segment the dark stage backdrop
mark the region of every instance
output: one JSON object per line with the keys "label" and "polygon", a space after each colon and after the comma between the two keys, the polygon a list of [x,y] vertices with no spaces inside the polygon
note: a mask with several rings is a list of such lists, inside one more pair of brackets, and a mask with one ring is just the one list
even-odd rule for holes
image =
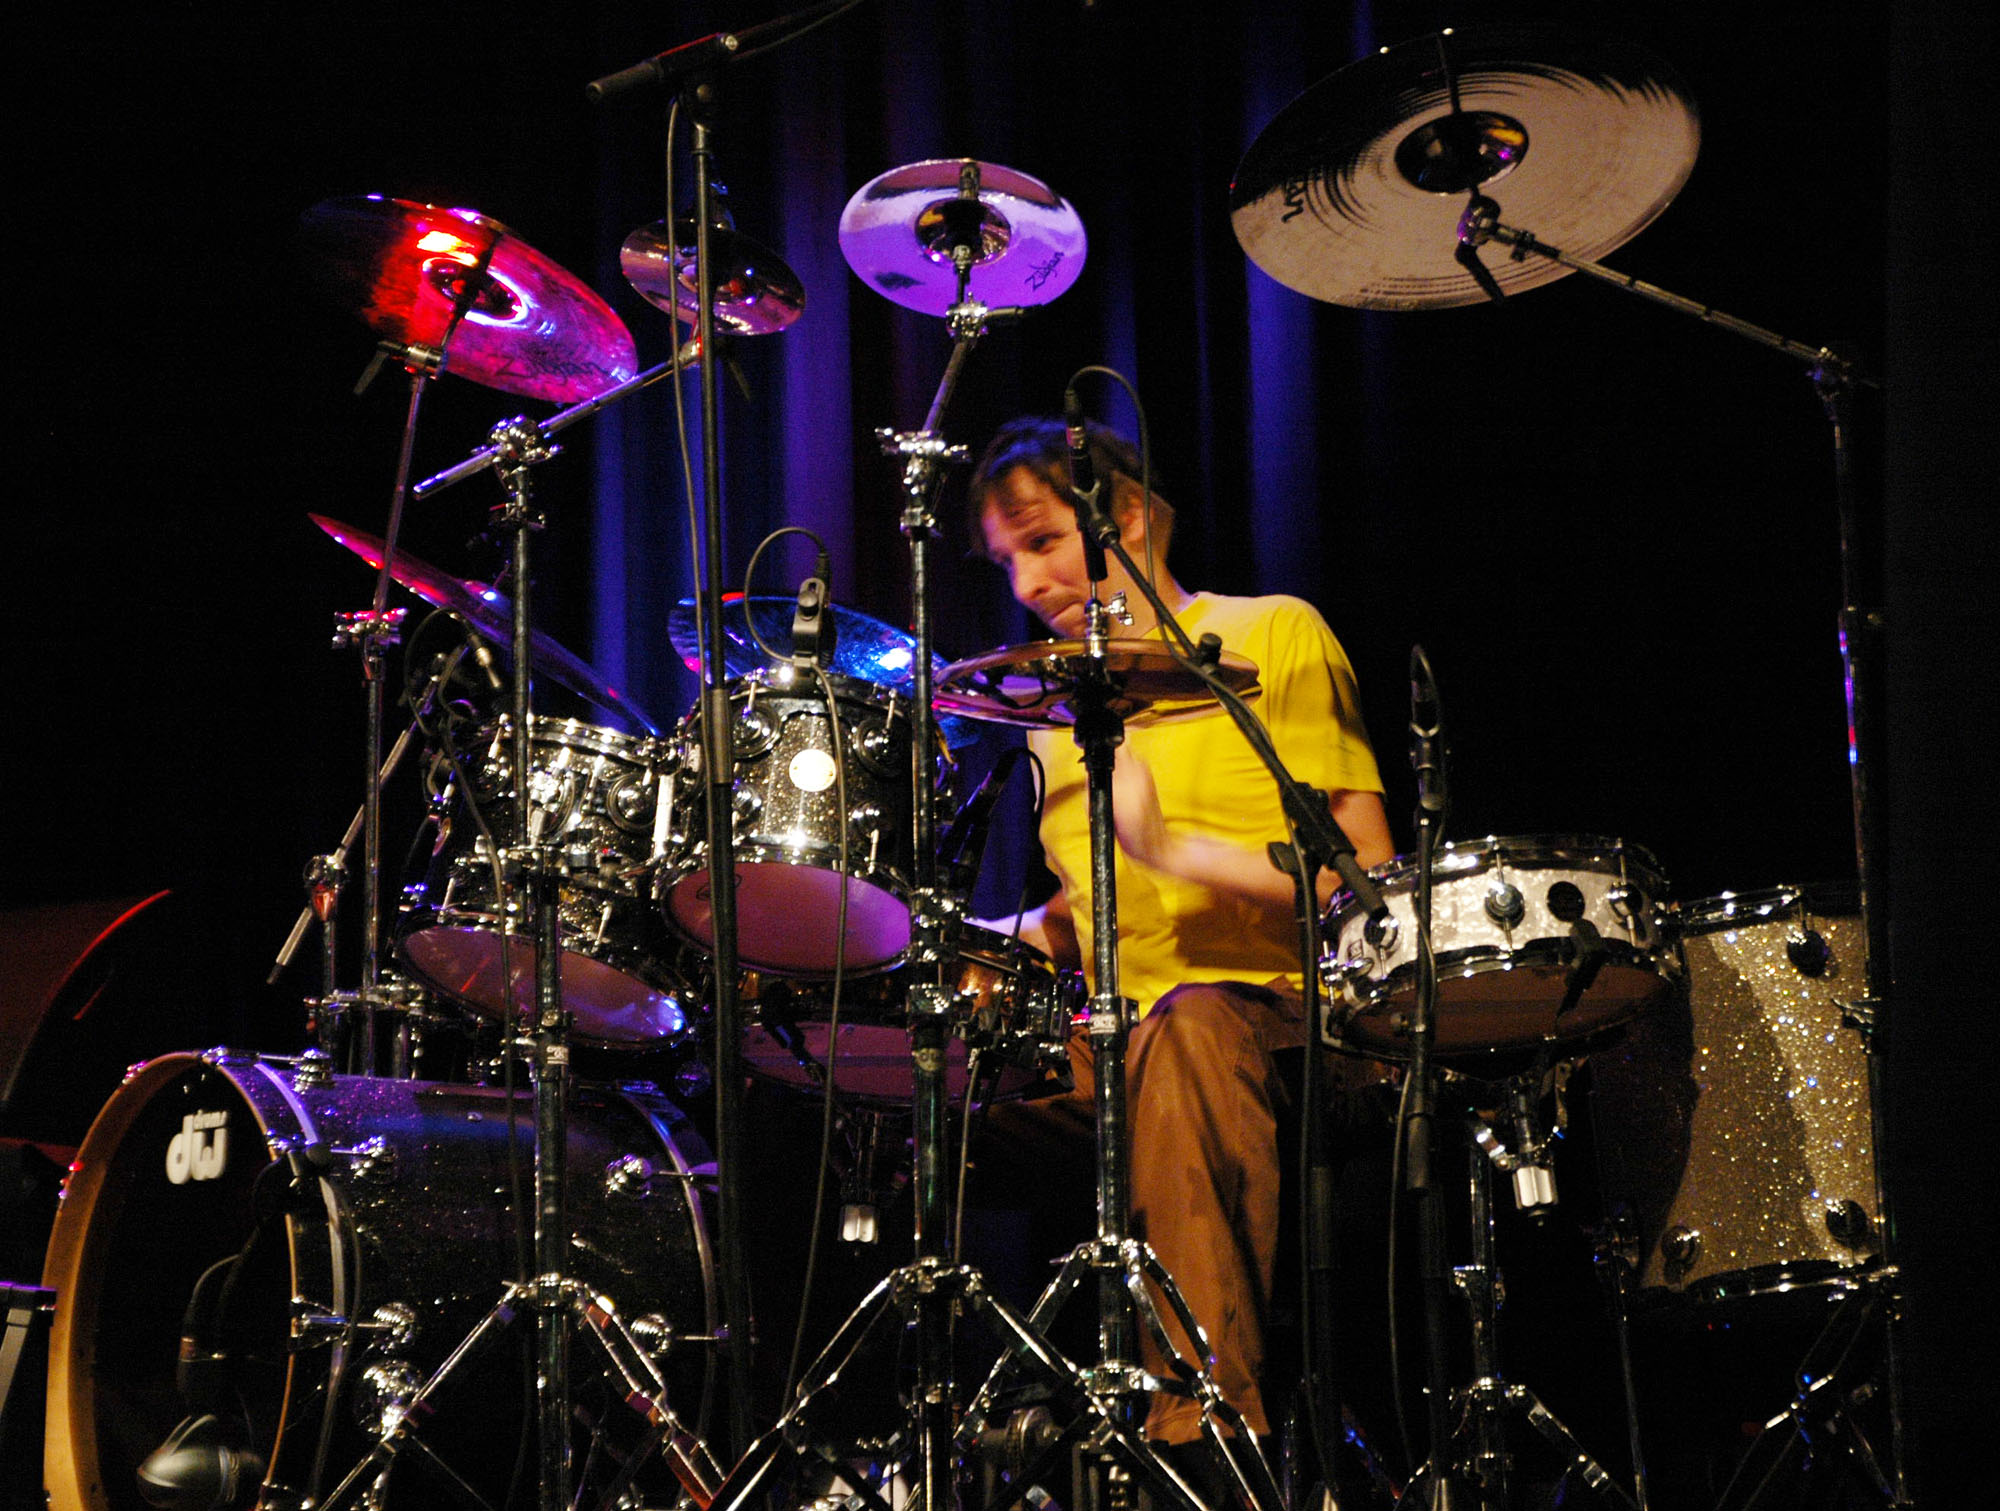
{"label": "dark stage backdrop", "polygon": [[[1077,206],[1091,241],[1084,274],[1061,300],[978,351],[946,428],[974,448],[1008,415],[1054,408],[1073,369],[1105,361],[1131,376],[1148,406],[1160,487],[1181,509],[1175,566],[1192,586],[1299,593],[1322,607],[1355,660],[1400,839],[1409,841],[1405,658],[1420,640],[1437,668],[1455,745],[1453,838],[1557,832],[1619,836],[1654,849],[1682,898],[1853,874],[1836,614],[1840,597],[1828,427],[1797,363],[1576,277],[1492,307],[1389,316],[1317,305],[1273,283],[1243,258],[1225,215],[1230,172],[1261,126],[1295,93],[1366,50],[1435,25],[1435,5],[881,0],[730,76],[716,141],[737,222],[805,277],[810,306],[794,330],[741,348],[748,399],[725,387],[728,572],[777,524],[810,524],[833,546],[838,596],[891,623],[909,614],[893,466],[875,453],[873,428],[919,424],[948,350],[940,323],[883,302],[846,271],[834,235],[841,206],[870,177],[918,158],[971,155],[1038,175]],[[14,157],[13,387],[26,412],[10,435],[7,905],[180,890],[212,1001],[247,1043],[291,1045],[310,973],[260,984],[297,907],[300,867],[335,841],[359,797],[361,696],[353,657],[327,648],[333,612],[364,606],[371,579],[306,521],[309,510],[381,530],[405,395],[394,373],[353,397],[372,337],[319,297],[294,256],[298,213],[325,197],[375,192],[474,208],[499,219],[608,297],[652,363],[675,334],[617,275],[618,242],[664,212],[664,110],[592,111],[580,92],[590,77],[771,7],[605,3],[74,6],[18,45],[30,137]],[[1989,934],[1976,862],[1990,852],[1992,759],[1969,729],[1991,707],[1992,579],[1967,380],[1991,382],[1991,299],[1968,306],[1985,164],[1942,150],[1991,42],[1982,6],[1778,2],[1758,5],[1452,5],[1441,18],[1465,27],[1523,15],[1614,29],[1670,59],[1702,107],[1703,151],[1684,193],[1613,265],[1807,342],[1844,343],[1908,397],[1864,402],[1857,430],[1870,486],[1887,471],[1886,532],[1863,544],[1867,591],[1892,604],[1891,781],[1908,971],[1926,993],[1903,1008],[1916,1250],[1952,1275],[1936,1218],[1954,1199],[1928,1140],[1987,1083],[1962,1067],[1991,1060],[1969,1003],[1991,993],[1951,951]],[[671,721],[693,700],[663,628],[690,575],[670,403],[660,387],[564,437],[565,455],[539,475],[550,528],[538,539],[543,624]],[[941,648],[961,656],[1029,633],[994,571],[967,557],[955,486],[937,572]],[[482,479],[411,509],[406,545],[453,573],[490,578],[498,563],[474,541],[494,492]],[[416,454],[420,475],[458,459],[519,402],[451,378],[435,387]],[[994,844],[984,906],[1017,887],[1028,852],[1018,825]],[[1920,1329],[1939,1380],[1961,1361],[1918,1279]],[[162,1002],[152,1051],[182,1047],[183,1007]],[[775,551],[767,586],[789,589],[806,557]],[[1128,422],[1124,399],[1090,387],[1094,412]]]}

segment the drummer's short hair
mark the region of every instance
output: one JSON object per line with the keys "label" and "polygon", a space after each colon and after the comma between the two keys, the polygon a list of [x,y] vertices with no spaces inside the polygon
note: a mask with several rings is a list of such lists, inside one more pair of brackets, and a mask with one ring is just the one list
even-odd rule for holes
{"label": "drummer's short hair", "polygon": [[[1069,478],[1067,434],[1062,418],[1025,415],[1005,423],[994,435],[980,459],[967,486],[969,539],[975,553],[984,554],[983,514],[989,496],[1003,478],[1016,468],[1026,468],[1060,497],[1068,498]],[[1092,421],[1085,421],[1092,466],[1099,476],[1114,478],[1120,504],[1140,496],[1141,463],[1137,448],[1121,433]],[[1171,538],[1173,508],[1155,489],[1151,497],[1156,542],[1162,554]]]}

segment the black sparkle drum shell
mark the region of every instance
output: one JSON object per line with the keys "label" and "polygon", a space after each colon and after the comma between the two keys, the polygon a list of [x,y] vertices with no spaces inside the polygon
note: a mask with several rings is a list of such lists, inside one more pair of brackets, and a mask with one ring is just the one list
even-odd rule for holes
{"label": "black sparkle drum shell", "polygon": [[[744,968],[768,975],[819,978],[833,975],[837,958],[855,976],[885,969],[899,961],[910,944],[909,894],[914,880],[911,723],[908,699],[897,691],[832,673],[820,680],[781,667],[732,684],[732,803],[739,961]],[[664,916],[676,931],[705,952],[715,947],[705,809],[697,786],[690,814],[691,839],[660,878],[659,897]],[[691,713],[680,735],[699,767],[698,722]],[[845,950],[838,950],[845,894]]]}
{"label": "black sparkle drum shell", "polygon": [[[687,789],[680,777],[680,750],[676,743],[538,715],[530,724],[529,842],[546,847],[563,870],[558,889],[562,995],[581,1043],[640,1046],[672,1042],[690,1027],[682,984],[672,969],[675,947],[651,902],[654,870],[676,844]],[[467,781],[451,783],[437,798],[430,821],[436,834],[422,872],[404,887],[397,945],[403,961],[426,985],[491,1019],[533,1009],[537,956],[533,918],[525,915],[509,936],[507,901],[487,837],[504,851],[515,847],[510,724],[504,720],[484,733],[479,749],[461,761]]]}
{"label": "black sparkle drum shell", "polygon": [[[314,1143],[332,1154],[325,1180],[307,1184],[304,1211],[280,1218],[257,1241],[227,1314],[214,1320],[211,1340],[229,1356],[223,1370],[230,1433],[269,1465],[269,1482],[292,1494],[321,1496],[368,1451],[358,1420],[374,1366],[425,1379],[497,1304],[516,1268],[514,1231],[507,1212],[509,1097],[499,1089],[341,1076],[322,1087],[297,1084],[288,1063],[215,1052],[168,1055],[139,1067],[99,1114],[76,1159],[50,1246],[44,1281],[59,1293],[50,1351],[46,1474],[55,1507],[143,1510],[135,1470],[188,1413],[174,1378],[183,1314],[202,1271],[242,1250],[252,1230],[251,1187],[278,1154]],[[631,1319],[648,1317],[683,1337],[713,1334],[712,1261],[688,1158],[703,1152],[678,1110],[654,1096],[578,1088],[568,1149],[572,1274]],[[495,1504],[504,1501],[522,1437],[534,1317],[526,1307],[437,1399],[422,1438]],[[711,1368],[706,1346],[686,1343],[661,1356],[672,1409],[691,1425],[703,1414]],[[421,1453],[399,1454],[391,1489],[434,1505],[446,1497]],[[324,1321],[329,1317],[370,1321],[382,1308],[407,1309],[416,1326],[406,1343]],[[532,1099],[516,1093],[514,1134],[525,1182],[532,1179]],[[595,1357],[580,1341],[572,1344],[573,1388],[588,1394]]]}

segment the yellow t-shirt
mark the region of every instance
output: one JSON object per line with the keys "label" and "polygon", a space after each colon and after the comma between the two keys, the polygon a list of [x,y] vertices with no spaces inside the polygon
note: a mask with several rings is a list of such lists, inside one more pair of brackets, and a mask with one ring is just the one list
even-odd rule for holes
{"label": "yellow t-shirt", "polygon": [[[1202,593],[1179,616],[1191,638],[1217,633],[1227,651],[1249,658],[1258,668],[1261,696],[1249,704],[1270,732],[1280,757],[1296,778],[1321,790],[1383,790],[1361,720],[1354,674],[1345,653],[1316,609],[1288,596],[1241,598]],[[1264,982],[1283,975],[1298,982],[1297,931],[1290,906],[1266,907],[1141,867],[1120,851],[1116,861],[1121,990],[1145,1011],[1163,994],[1180,983],[1235,979]],[[1257,851],[1288,836],[1276,787],[1228,715],[1219,710],[1153,726],[1137,720],[1126,728],[1126,742],[1152,769],[1168,829],[1205,833]],[[1047,769],[1048,787],[1041,833],[1046,856],[1070,904],[1086,968],[1093,959],[1087,793],[1081,754],[1067,729],[1031,733],[1030,745]]]}

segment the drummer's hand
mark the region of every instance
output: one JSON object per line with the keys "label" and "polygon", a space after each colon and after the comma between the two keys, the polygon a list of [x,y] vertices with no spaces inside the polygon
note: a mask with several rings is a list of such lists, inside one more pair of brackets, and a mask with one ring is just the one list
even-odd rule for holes
{"label": "drummer's hand", "polygon": [[1155,780],[1146,762],[1127,746],[1118,747],[1112,786],[1116,834],[1120,847],[1136,861],[1153,869],[1171,870],[1174,845],[1167,829]]}

